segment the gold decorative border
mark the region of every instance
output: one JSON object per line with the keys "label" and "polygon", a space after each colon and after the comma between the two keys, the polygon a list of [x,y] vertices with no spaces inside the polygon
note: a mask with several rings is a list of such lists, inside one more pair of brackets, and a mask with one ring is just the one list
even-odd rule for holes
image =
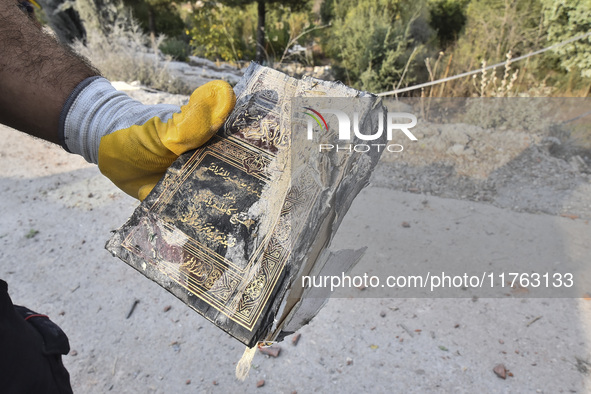
{"label": "gold decorative border", "polygon": [[[290,235],[285,233],[292,229],[284,224],[288,218],[283,209],[280,220],[283,225],[276,226],[271,234],[267,234],[245,268],[238,267],[230,261],[184,233],[179,229],[159,219],[150,219],[146,217],[131,231],[122,244],[124,248],[142,258],[176,283],[236,323],[249,330],[254,328],[278,281],[290,255],[289,246]],[[264,171],[253,172],[248,167],[248,158],[255,158],[266,167],[274,157],[265,151],[253,152],[250,156],[239,141],[221,139],[214,144],[199,150],[192,156],[176,177],[165,186],[163,191],[150,209],[151,216],[157,218],[175,193],[179,190],[179,184],[185,181],[198,167],[207,154],[225,161],[248,174],[266,182],[270,181]],[[159,238],[162,243],[164,239],[170,240],[168,247],[175,246],[182,250],[181,262],[171,261],[156,255],[155,250],[161,249],[152,244],[139,247],[141,241],[151,236],[145,233],[156,228],[163,233]]]}

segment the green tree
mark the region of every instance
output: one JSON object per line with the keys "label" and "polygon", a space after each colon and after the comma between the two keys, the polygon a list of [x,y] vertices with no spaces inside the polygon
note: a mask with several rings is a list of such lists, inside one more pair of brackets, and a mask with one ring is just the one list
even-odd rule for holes
{"label": "green tree", "polygon": [[134,18],[138,20],[144,31],[148,32],[153,43],[157,35],[162,34],[173,37],[176,37],[183,34],[185,27],[184,23],[176,9],[176,2],[172,0],[124,0],[124,4],[132,9]]}
{"label": "green tree", "polygon": [[466,23],[467,18],[466,14],[466,10],[469,0],[430,0],[429,4],[430,24],[437,33],[441,49],[444,49],[454,43],[458,38]]}
{"label": "green tree", "polygon": [[[281,62],[288,58],[298,56],[289,52],[289,48],[296,43],[306,46],[310,46],[319,30],[313,23],[313,14],[308,10],[294,11],[288,6],[277,4],[270,9],[266,11],[264,34],[265,38],[264,49],[260,44],[256,44],[256,34],[258,22],[257,4],[253,3],[240,7],[232,7],[216,1],[206,1],[195,7],[190,17],[191,43],[195,55],[228,61],[237,61],[256,58],[257,48],[268,61],[271,66],[273,62]],[[310,57],[305,61],[312,61]]]}
{"label": "green tree", "polygon": [[418,69],[416,65],[418,60],[425,59],[427,44],[434,35],[428,24],[426,1],[398,0],[383,0],[341,1],[329,0],[330,4],[325,5],[321,11],[324,19],[331,21],[332,27],[324,46],[328,55],[332,60],[337,77],[358,88],[374,91],[387,90],[397,87],[402,79],[408,84],[417,78]]}
{"label": "green tree", "polygon": [[308,1],[304,0],[222,0],[221,2],[226,5],[234,7],[237,6],[243,7],[249,4],[256,3],[257,7],[257,12],[256,43],[256,53],[255,60],[262,63],[266,57],[265,48],[265,32],[266,18],[268,10],[268,6],[278,3],[290,7],[293,12],[308,7]]}
{"label": "green tree", "polygon": [[[553,43],[557,43],[591,31],[591,0],[571,0],[567,1],[555,0],[544,0],[544,24],[548,31],[548,40]],[[588,78],[591,77],[591,37],[586,38],[558,48],[554,51],[559,57],[560,66],[570,72],[579,70],[580,75]]]}
{"label": "green tree", "polygon": [[194,54],[200,56],[212,59],[220,59],[226,61],[235,61],[254,56],[254,51],[249,50],[253,45],[247,45],[251,42],[256,26],[256,11],[252,6],[240,7],[231,7],[209,0],[193,10],[191,18],[191,44]]}

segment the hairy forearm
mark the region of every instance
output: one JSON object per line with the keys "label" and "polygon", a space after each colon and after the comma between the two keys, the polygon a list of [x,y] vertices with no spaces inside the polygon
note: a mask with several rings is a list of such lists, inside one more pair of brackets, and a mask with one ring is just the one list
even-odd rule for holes
{"label": "hairy forearm", "polygon": [[76,85],[86,78],[98,74],[95,70],[68,49],[59,44],[55,39],[39,30],[17,6],[15,0],[0,0],[0,122],[34,136],[53,142],[58,144],[58,128],[60,112],[66,100]]}

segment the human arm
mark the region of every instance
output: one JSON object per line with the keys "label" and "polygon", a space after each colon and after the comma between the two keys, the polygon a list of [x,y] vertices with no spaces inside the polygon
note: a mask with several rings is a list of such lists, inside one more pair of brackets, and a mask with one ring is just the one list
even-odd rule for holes
{"label": "human arm", "polygon": [[13,2],[5,0],[0,3],[0,113],[0,122],[29,134],[61,145],[68,151],[82,155],[89,161],[97,164],[102,173],[128,194],[141,200],[147,195],[169,166],[181,153],[204,144],[221,126],[236,102],[232,88],[224,81],[213,81],[197,89],[192,95],[189,103],[181,108],[168,105],[146,106],[115,90],[106,79],[99,77],[97,72],[80,58],[35,27]]}
{"label": "human arm", "polygon": [[98,72],[67,48],[58,44],[54,38],[42,32],[18,7],[15,0],[1,0],[0,5],[0,122],[16,129],[51,142],[58,143],[58,131],[59,117],[64,103],[74,88],[85,78],[98,75]]}

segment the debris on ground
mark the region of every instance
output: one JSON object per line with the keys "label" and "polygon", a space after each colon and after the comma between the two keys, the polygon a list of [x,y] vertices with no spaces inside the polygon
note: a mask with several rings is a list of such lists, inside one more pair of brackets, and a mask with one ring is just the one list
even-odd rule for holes
{"label": "debris on ground", "polygon": [[129,319],[132,315],[137,305],[140,301],[137,299],[135,299],[126,317],[126,319]]}
{"label": "debris on ground", "polygon": [[528,327],[532,325],[534,323],[542,318],[542,316],[539,316],[535,318],[528,323],[527,324],[526,326]]}
{"label": "debris on ground", "polygon": [[277,345],[273,345],[271,346],[259,347],[259,352],[260,352],[265,355],[275,358],[279,356],[281,349],[281,347]]}
{"label": "debris on ground", "polygon": [[493,369],[493,371],[499,378],[506,379],[507,374],[507,370],[505,366],[502,364],[497,364]]}

